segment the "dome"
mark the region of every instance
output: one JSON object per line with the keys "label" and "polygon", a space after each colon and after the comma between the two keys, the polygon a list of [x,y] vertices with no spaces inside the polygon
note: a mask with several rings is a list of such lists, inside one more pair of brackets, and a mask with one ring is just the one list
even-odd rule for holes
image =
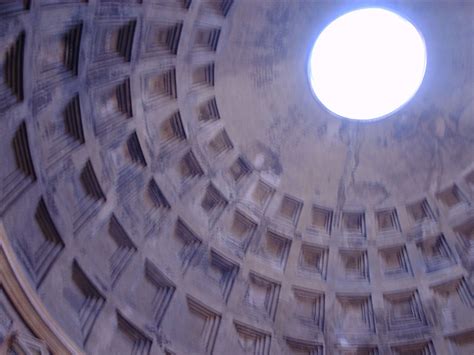
{"label": "dome", "polygon": [[313,90],[308,68],[315,43],[333,21],[374,5],[369,1],[121,0],[10,0],[0,3],[0,127],[1,131],[0,256],[0,352],[16,354],[227,354],[457,354],[474,354],[474,129],[473,20],[474,3],[458,1],[385,1],[382,11],[394,13],[415,29],[427,52],[421,77],[406,76],[416,84],[401,105],[369,120],[356,120],[332,110]]}

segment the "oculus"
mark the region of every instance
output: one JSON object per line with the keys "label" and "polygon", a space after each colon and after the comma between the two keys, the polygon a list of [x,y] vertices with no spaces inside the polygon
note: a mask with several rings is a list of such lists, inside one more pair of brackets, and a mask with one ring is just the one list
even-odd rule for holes
{"label": "oculus", "polygon": [[312,49],[309,60],[309,78],[312,89],[318,100],[330,111],[336,115],[355,120],[371,120],[383,118],[394,112],[405,104],[415,95],[421,84],[425,73],[427,58],[425,43],[421,34],[410,22],[393,12],[379,8],[364,8],[347,13],[332,21],[319,35]]}

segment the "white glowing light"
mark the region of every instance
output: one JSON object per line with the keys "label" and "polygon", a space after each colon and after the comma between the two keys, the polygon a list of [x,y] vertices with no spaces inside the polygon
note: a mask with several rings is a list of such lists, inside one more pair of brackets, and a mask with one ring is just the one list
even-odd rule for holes
{"label": "white glowing light", "polygon": [[424,76],[426,67],[426,48],[422,36],[412,24],[395,13],[380,8],[367,8],[348,13],[331,22],[318,37],[311,53],[309,64],[309,75],[312,88],[319,101],[328,109],[336,114],[350,119],[365,120],[376,119],[394,112],[412,98],[420,86]]}

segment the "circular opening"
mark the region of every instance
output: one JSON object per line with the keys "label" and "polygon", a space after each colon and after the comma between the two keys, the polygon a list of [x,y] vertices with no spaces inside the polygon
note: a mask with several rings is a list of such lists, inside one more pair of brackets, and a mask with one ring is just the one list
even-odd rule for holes
{"label": "circular opening", "polygon": [[412,24],[400,16],[390,11],[378,8],[366,8],[347,13],[330,23],[321,33],[314,44],[309,61],[309,76],[312,89],[319,100],[326,108],[337,115],[356,120],[370,120],[380,118],[394,112],[410,100],[421,85],[426,70],[426,48],[422,36]]}

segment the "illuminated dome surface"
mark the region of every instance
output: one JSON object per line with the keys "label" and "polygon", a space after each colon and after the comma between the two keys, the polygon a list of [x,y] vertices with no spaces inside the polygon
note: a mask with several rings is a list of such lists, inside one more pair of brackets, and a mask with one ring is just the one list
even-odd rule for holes
{"label": "illuminated dome surface", "polygon": [[419,88],[424,76],[426,65],[426,50],[423,38],[412,24],[395,13],[380,8],[366,8],[348,13],[331,22],[321,33],[317,39],[310,56],[309,67],[310,82],[315,95],[326,108],[337,115],[356,120],[370,120],[383,117],[393,112],[409,101]]}
{"label": "illuminated dome surface", "polygon": [[[0,0],[0,153],[0,354],[273,355],[408,355],[474,355],[474,100],[473,1],[383,1],[386,7],[410,20],[422,35],[429,54],[424,77],[413,84],[411,101],[386,118],[363,122],[338,116],[317,99],[308,79],[308,58],[317,38],[334,19],[375,3],[371,0],[306,1],[184,0]],[[394,40],[386,40],[389,54],[414,53],[413,49],[392,49]],[[369,93],[366,107],[376,109],[381,101]],[[400,58],[379,72],[385,75],[402,62]],[[334,82],[356,96],[362,90]],[[367,50],[340,57],[365,63],[356,56]],[[388,97],[388,89],[379,87],[382,99]],[[369,83],[366,73],[359,82]]]}

